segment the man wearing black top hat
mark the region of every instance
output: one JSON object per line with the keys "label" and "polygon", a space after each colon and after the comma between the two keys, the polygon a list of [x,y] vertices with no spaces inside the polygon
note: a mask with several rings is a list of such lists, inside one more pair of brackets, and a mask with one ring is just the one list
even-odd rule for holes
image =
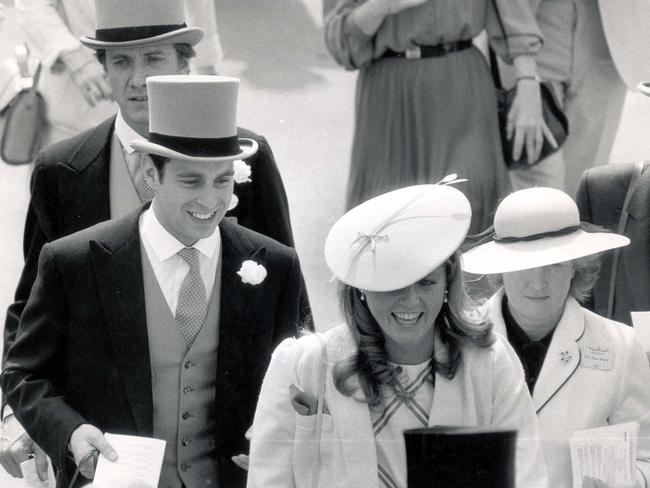
{"label": "man wearing black top hat", "polygon": [[[94,38],[84,37],[81,42],[96,50],[105,68],[107,78],[120,109],[118,114],[93,129],[49,147],[38,155],[31,184],[31,198],[25,227],[24,244],[25,264],[13,303],[8,310],[4,332],[3,364],[17,331],[20,318],[35,280],[39,253],[44,244],[108,219],[123,216],[151,198],[151,189],[146,187],[142,169],[147,158],[135,152],[128,141],[148,134],[148,108],[145,80],[149,75],[187,74],[189,58],[203,35],[201,29],[184,27],[183,2],[179,0],[96,0],[97,28]],[[286,193],[269,145],[264,138],[244,129],[238,129],[239,135],[256,141],[260,148],[253,156],[235,162],[235,193],[225,218],[245,226],[293,247]],[[35,447],[12,416],[10,408],[4,408],[3,434],[0,438],[0,462],[11,475],[21,476],[19,465]],[[301,320],[309,321],[310,313],[307,295],[304,291],[301,300]],[[37,449],[37,463],[44,474],[44,458]]]}
{"label": "man wearing black top hat", "polygon": [[93,463],[81,461],[95,449],[110,460],[116,457],[103,432],[163,438],[167,443],[159,487],[167,488],[244,487],[246,475],[230,458],[246,450],[245,430],[251,425],[259,389],[274,347],[298,328],[302,280],[297,255],[293,249],[223,218],[231,200],[235,175],[233,161],[253,154],[258,149],[255,140],[238,138],[235,120],[238,79],[212,76],[155,76],[147,79],[151,128],[148,139],[132,141],[133,148],[152,155],[143,168],[145,178],[156,194],[151,203],[121,218],[105,222],[45,245],[40,255],[38,275],[2,376],[2,388],[19,421],[51,458],[57,471],[57,488],[68,487],[76,464],[84,476],[93,477]]}

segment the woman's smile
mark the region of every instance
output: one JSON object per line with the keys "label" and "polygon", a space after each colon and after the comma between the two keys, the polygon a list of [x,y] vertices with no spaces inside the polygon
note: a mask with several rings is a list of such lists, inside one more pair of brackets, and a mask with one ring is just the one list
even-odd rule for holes
{"label": "woman's smile", "polygon": [[396,322],[401,325],[408,326],[415,325],[424,314],[423,312],[392,312],[391,315]]}

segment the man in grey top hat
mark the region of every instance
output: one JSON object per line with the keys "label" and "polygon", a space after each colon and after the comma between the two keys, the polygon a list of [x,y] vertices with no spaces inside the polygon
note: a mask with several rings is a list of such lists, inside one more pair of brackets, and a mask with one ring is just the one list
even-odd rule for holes
{"label": "man in grey top hat", "polygon": [[[25,265],[16,292],[15,301],[9,308],[5,324],[3,362],[15,336],[22,313],[35,281],[39,254],[44,244],[108,219],[123,216],[151,198],[151,189],[147,187],[143,175],[144,164],[149,158],[134,151],[129,141],[148,134],[148,103],[145,79],[150,75],[187,74],[189,58],[193,55],[193,47],[203,38],[201,29],[185,27],[183,0],[95,0],[97,29],[94,37],[82,37],[81,42],[96,51],[105,68],[106,76],[119,107],[119,113],[93,129],[49,147],[38,155],[31,183],[31,198],[25,227],[24,242]],[[256,141],[260,150],[236,164],[236,194],[225,217],[292,247],[293,243],[286,193],[269,145],[264,138],[244,129],[239,129],[239,135]],[[19,465],[34,449],[40,471],[45,474],[45,458],[24,432],[9,409],[5,407],[0,445],[0,462],[9,473],[18,477],[22,476]],[[301,298],[301,319],[308,322],[311,313],[305,291]]]}
{"label": "man in grey top hat", "polygon": [[57,472],[57,488],[68,487],[76,467],[85,477],[93,478],[94,463],[82,461],[95,450],[111,461],[117,456],[102,434],[107,432],[161,438],[167,443],[159,487],[164,488],[245,487],[246,473],[230,459],[247,449],[244,434],[252,422],[259,389],[275,345],[297,332],[302,285],[299,261],[293,249],[223,218],[232,198],[235,174],[233,161],[250,156],[258,149],[256,141],[238,137],[235,119],[238,79],[212,76],[157,76],[147,79],[150,116],[150,137],[131,142],[134,149],[151,154],[143,169],[148,184],[156,191],[152,202],[119,219],[107,221],[45,245],[39,260],[38,275],[2,375],[2,388],[19,421],[51,458]]}

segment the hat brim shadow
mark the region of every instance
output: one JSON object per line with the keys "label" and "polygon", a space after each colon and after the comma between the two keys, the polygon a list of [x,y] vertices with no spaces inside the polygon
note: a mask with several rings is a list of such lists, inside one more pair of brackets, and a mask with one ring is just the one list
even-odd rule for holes
{"label": "hat brim shadow", "polygon": [[475,274],[498,274],[525,270],[565,262],[628,245],[631,241],[627,237],[612,233],[594,233],[578,230],[570,234],[562,236],[548,237],[528,241],[508,242],[489,242],[481,245],[463,254],[462,267],[464,271]]}
{"label": "hat brim shadow", "polygon": [[203,37],[204,33],[202,29],[195,27],[186,27],[158,35],[141,39],[137,39],[129,41],[115,42],[102,41],[86,36],[80,36],[80,42],[84,45],[93,49],[101,49],[127,47],[143,46],[155,44],[170,43],[189,44],[193,46],[197,44]]}
{"label": "hat brim shadow", "polygon": [[258,149],[258,143],[251,139],[243,138],[239,138],[240,152],[232,155],[199,157],[178,152],[161,145],[152,143],[145,140],[136,140],[129,143],[137,151],[149,154],[153,154],[172,159],[195,162],[228,162],[236,160],[245,159],[255,154]]}

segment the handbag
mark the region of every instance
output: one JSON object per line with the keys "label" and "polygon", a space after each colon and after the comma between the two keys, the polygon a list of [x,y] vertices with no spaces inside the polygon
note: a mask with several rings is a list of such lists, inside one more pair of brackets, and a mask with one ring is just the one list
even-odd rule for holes
{"label": "handbag", "polygon": [[[544,137],[543,145],[539,158],[535,161],[530,162],[524,150],[518,161],[513,159],[512,154],[514,139],[507,139],[507,117],[516,93],[516,88],[505,89],[502,84],[495,52],[489,46],[489,57],[492,76],[496,90],[498,118],[500,136],[504,160],[509,170],[527,168],[538,163],[545,158],[559,150],[567,138],[569,131],[568,121],[556,97],[552,87],[548,82],[540,81],[540,90],[543,119],[557,142],[556,148]],[[505,42],[509,42],[495,1],[493,0],[494,7]]]}
{"label": "handbag", "polygon": [[0,113],[3,119],[4,125],[0,139],[0,158],[9,164],[14,165],[28,164],[32,161],[38,148],[39,137],[45,121],[45,104],[43,98],[37,89],[42,66],[39,62],[32,78],[29,71],[27,50],[24,45],[20,45],[16,47],[16,59],[19,70],[20,84],[22,88]]}

